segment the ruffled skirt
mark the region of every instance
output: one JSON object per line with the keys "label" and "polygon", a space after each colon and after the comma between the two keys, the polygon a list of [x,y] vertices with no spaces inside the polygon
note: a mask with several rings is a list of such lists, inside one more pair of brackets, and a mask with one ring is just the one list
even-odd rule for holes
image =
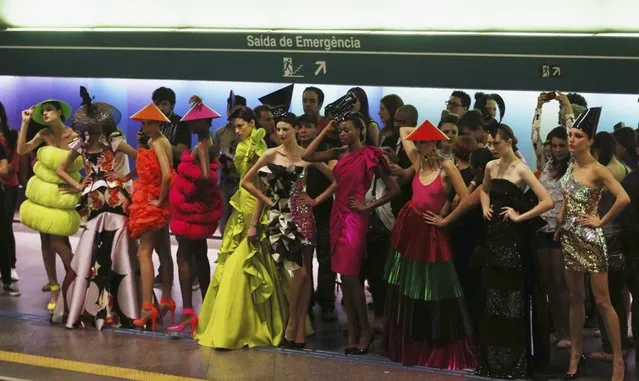
{"label": "ruffled skirt", "polygon": [[442,229],[426,224],[420,213],[413,208],[411,201],[400,212],[392,236],[392,251],[386,266],[385,277],[388,283],[384,345],[389,357],[394,361],[400,362],[404,365],[419,365],[436,368],[449,369],[462,369],[473,368],[476,364],[471,336],[472,330],[461,286],[455,271],[448,237]]}
{"label": "ruffled skirt", "polygon": [[[199,321],[195,337],[200,345],[217,348],[232,349],[261,346],[278,346],[282,339],[288,316],[288,306],[287,295],[291,279],[287,271],[282,267],[277,267],[271,255],[269,242],[264,235],[257,241],[257,246],[247,241],[246,234],[255,199],[241,188],[232,198],[231,203],[234,210],[227,224],[217,261],[217,265],[199,315]],[[313,332],[307,321],[306,327],[309,334]]]}
{"label": "ruffled skirt", "polygon": [[178,173],[169,194],[169,200],[171,205],[172,215],[170,227],[175,235],[194,240],[210,238],[216,232],[223,210],[221,195],[217,184],[218,180],[216,173],[217,169],[217,163],[210,163],[210,175],[208,184],[202,189],[197,189],[196,182],[201,176],[201,169],[189,151],[184,151],[178,169]]}
{"label": "ruffled skirt", "polygon": [[[129,229],[132,237],[137,238],[147,232],[163,228],[169,221],[171,214],[168,199],[159,207],[150,204],[149,201],[159,199],[161,188],[161,173],[160,166],[153,150],[145,149],[140,149],[137,156],[136,167],[139,177],[134,183],[134,191],[132,195],[132,202],[130,206],[129,225]],[[172,171],[171,184],[176,174]]]}

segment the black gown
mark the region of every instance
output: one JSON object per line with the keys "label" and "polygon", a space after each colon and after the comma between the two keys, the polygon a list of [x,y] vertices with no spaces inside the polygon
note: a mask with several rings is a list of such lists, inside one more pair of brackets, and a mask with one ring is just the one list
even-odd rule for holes
{"label": "black gown", "polygon": [[533,347],[531,314],[533,301],[532,292],[531,240],[534,233],[540,226],[540,220],[536,218],[522,223],[505,222],[500,215],[503,207],[511,207],[520,213],[530,210],[533,205],[516,185],[506,179],[492,179],[490,190],[490,201],[494,216],[486,225],[485,249],[482,272],[483,308],[479,318],[478,341],[478,365],[476,373],[481,376],[510,379],[517,378],[528,378],[531,372]]}

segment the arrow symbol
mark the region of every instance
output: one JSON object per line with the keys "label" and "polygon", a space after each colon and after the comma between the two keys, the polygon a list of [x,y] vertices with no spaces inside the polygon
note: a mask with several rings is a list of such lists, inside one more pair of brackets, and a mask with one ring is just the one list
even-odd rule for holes
{"label": "arrow symbol", "polygon": [[561,70],[559,66],[555,66],[554,68],[553,66],[553,74],[552,74],[554,77],[561,76]]}
{"label": "arrow symbol", "polygon": [[314,63],[318,66],[314,74],[317,76],[318,75],[322,72],[325,74],[327,73],[327,66],[326,61],[317,61]]}

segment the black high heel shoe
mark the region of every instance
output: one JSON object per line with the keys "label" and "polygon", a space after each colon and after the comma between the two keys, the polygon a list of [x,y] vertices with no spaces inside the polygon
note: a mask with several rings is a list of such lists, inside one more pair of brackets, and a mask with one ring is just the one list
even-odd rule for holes
{"label": "black high heel shoe", "polygon": [[293,342],[283,337],[278,347],[280,348],[291,349],[293,344]]}
{"label": "black high heel shoe", "polygon": [[367,346],[363,349],[356,348],[352,348],[352,351],[348,354],[357,355],[363,355],[368,354],[370,349],[372,346],[375,339],[375,333],[373,332],[371,336],[370,340]]}
{"label": "black high heel shoe", "polygon": [[578,367],[576,372],[572,374],[571,373],[567,373],[560,379],[563,380],[574,380],[582,376],[583,374],[583,367],[586,359],[584,355],[582,354],[579,359]]}

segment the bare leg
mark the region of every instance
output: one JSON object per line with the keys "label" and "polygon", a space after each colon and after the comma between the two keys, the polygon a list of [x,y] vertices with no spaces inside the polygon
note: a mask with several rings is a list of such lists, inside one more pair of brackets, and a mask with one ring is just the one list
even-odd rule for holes
{"label": "bare leg", "polygon": [[55,252],[51,245],[50,238],[50,234],[40,233],[41,245],[41,249],[42,253],[43,261],[49,284],[57,284],[57,278],[56,261]]}
{"label": "bare leg", "polygon": [[584,273],[570,270],[566,270],[565,273],[568,287],[570,308],[569,313],[570,324],[571,350],[570,363],[568,371],[569,374],[575,374],[578,369],[580,356],[582,355],[582,337],[583,327],[585,320],[585,312],[584,301],[585,297],[584,280]]}
{"label": "bare leg", "polygon": [[373,332],[368,317],[364,288],[358,277],[342,276],[343,283],[347,283],[351,300],[358,324],[359,324],[361,334],[360,334],[357,346],[358,349],[366,349],[372,339]]}
{"label": "bare leg", "polygon": [[208,248],[206,239],[202,239],[200,240],[194,241],[194,245],[195,261],[197,268],[195,269],[200,285],[200,289],[202,300],[204,300],[210,283],[211,276],[211,272],[210,265],[208,257]]}
{"label": "bare leg", "polygon": [[171,254],[170,237],[169,239],[168,224],[162,229],[158,230],[154,240],[155,248],[160,260],[160,266],[162,269],[162,298],[170,298],[172,289],[174,268]]}
{"label": "bare leg", "polygon": [[[183,309],[193,308],[192,297],[190,258],[194,254],[193,251],[194,248],[193,241],[183,237],[179,241],[177,256],[178,271],[181,294],[183,302]],[[186,320],[191,317],[184,318],[183,314],[181,320]]]}
{"label": "bare leg", "polygon": [[301,286],[301,292],[299,297],[297,313],[297,329],[295,342],[300,343],[305,343],[306,334],[305,325],[312,293],[313,291],[312,268],[313,246],[309,246],[302,249],[303,257],[303,267],[299,271],[303,272],[304,282]]}
{"label": "bare leg", "polygon": [[51,246],[55,252],[59,255],[66,271],[70,268],[71,261],[73,258],[73,253],[71,248],[69,244],[68,237],[50,235],[50,242]]}
{"label": "bare leg", "polygon": [[[149,303],[153,303],[153,286],[154,270],[152,260],[154,236],[158,231],[151,231],[143,234],[139,239],[138,252],[138,258],[140,266],[141,283],[142,291],[142,300],[143,304]],[[143,318],[146,314],[144,310],[142,316]]]}
{"label": "bare leg", "polygon": [[287,340],[291,341],[295,340],[296,333],[298,330],[298,320],[299,303],[303,288],[306,282],[308,276],[303,267],[294,271],[293,272],[293,276],[289,292],[289,297],[288,301],[289,303],[288,320],[284,337]]}
{"label": "bare leg", "polygon": [[346,348],[350,348],[352,349],[357,347],[359,338],[359,331],[358,318],[352,295],[353,291],[354,283],[361,286],[359,279],[357,277],[353,277],[341,274],[340,276],[341,280],[344,306],[347,315],[348,331],[348,338]]}
{"label": "bare leg", "polygon": [[[49,242],[53,252],[54,266],[55,268],[55,253],[58,253],[65,269],[65,275],[69,271],[72,258],[73,258],[73,254],[67,237],[53,235],[49,235]],[[51,298],[50,303],[56,303],[58,298],[59,290],[51,292]]]}
{"label": "bare leg", "polygon": [[623,380],[624,367],[624,363],[621,345],[621,340],[618,316],[612,305],[610,298],[608,284],[608,273],[593,273],[591,276],[591,285],[596,304],[603,318],[613,352],[613,380]]}
{"label": "bare leg", "polygon": [[569,295],[565,277],[563,254],[560,248],[550,249],[550,259],[549,263],[550,277],[550,288],[549,293],[550,309],[554,322],[557,335],[560,340],[569,338]]}

